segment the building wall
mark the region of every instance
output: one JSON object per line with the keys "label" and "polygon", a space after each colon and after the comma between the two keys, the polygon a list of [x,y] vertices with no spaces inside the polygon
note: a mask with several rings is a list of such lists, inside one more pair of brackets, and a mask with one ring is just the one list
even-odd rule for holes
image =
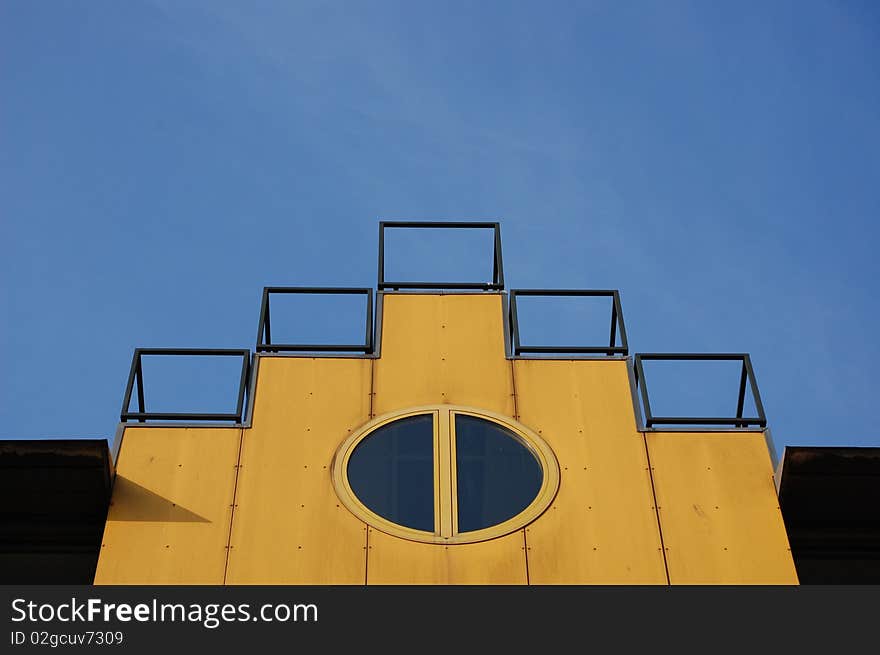
{"label": "building wall", "polygon": [[96,584],[223,584],[238,458],[242,430],[238,428],[200,428],[126,427],[116,467],[116,476],[95,577]]}
{"label": "building wall", "polygon": [[[265,584],[660,584],[797,583],[773,484],[771,464],[761,433],[643,433],[636,426],[626,360],[510,360],[505,357],[502,294],[399,294],[384,295],[380,358],[260,357],[252,425],[245,428],[178,428],[133,426],[125,428],[117,469],[117,477],[95,583]],[[470,406],[513,417],[542,436],[554,450],[560,466],[560,489],[549,509],[522,530],[480,543],[448,545],[417,543],[377,531],[349,512],[336,497],[330,474],[334,452],[344,439],[374,416],[414,406],[444,403]]]}

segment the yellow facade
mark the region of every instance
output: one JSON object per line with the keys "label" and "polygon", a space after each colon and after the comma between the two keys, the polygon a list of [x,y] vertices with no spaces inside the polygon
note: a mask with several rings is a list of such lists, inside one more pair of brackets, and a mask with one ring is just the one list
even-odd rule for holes
{"label": "yellow facade", "polygon": [[653,433],[647,437],[671,584],[797,584],[797,578],[777,497],[770,459],[763,434],[754,432],[736,433]]}
{"label": "yellow facade", "polygon": [[549,512],[526,529],[530,581],[539,584],[565,583],[580,584],[663,584],[667,582],[643,436],[636,428],[625,360],[582,360],[576,361],[514,360],[519,420],[535,428],[550,443],[560,463],[562,480],[556,501]]}
{"label": "yellow facade", "polygon": [[269,357],[261,359],[252,427],[244,431],[226,582],[233,584],[363,584],[365,577],[366,526],[342,506],[330,482],[330,464],[339,441],[370,418],[371,359],[344,359]]}
{"label": "yellow facade", "polygon": [[502,302],[499,294],[430,295],[390,294],[384,297],[380,356],[374,363],[374,416],[413,406],[443,403],[477,407],[509,416],[514,416],[513,381],[510,363],[505,357]]}
{"label": "yellow facade", "polygon": [[[503,297],[500,293],[450,294],[389,293],[383,296],[378,357],[311,357],[259,356],[251,425],[243,428],[179,428],[135,426],[125,428],[117,470],[117,477],[95,583],[318,584],[590,584],[797,583],[773,484],[770,459],[761,432],[666,433],[638,430],[626,359],[511,359],[506,356]],[[439,404],[464,405],[514,419],[539,435],[553,449],[560,468],[559,491],[550,506],[524,529],[476,543],[446,545],[415,542],[377,530],[346,509],[334,490],[331,473],[336,450],[351,435],[376,416],[413,407]]]}
{"label": "yellow facade", "polygon": [[237,464],[242,432],[241,428],[196,428],[128,427],[125,431],[116,467],[116,477],[95,578],[96,584],[222,584],[224,579]]}

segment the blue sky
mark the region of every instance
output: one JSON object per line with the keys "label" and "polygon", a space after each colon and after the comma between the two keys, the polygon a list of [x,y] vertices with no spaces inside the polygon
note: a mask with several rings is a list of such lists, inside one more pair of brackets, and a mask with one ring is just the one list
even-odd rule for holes
{"label": "blue sky", "polygon": [[[373,285],[378,219],[501,220],[508,287],[620,288],[632,351],[750,351],[776,444],[880,445],[872,417],[877,403],[878,309],[877,217],[880,209],[880,13],[868,2],[347,3],[93,2],[4,2],[0,6],[0,311],[0,438],[112,437],[134,346],[252,347],[263,284]],[[426,263],[421,253],[437,251],[411,239],[394,265],[428,275],[471,265],[474,244],[458,242],[455,256]],[[686,374],[670,386],[669,402],[704,402],[702,385]],[[205,378],[180,376],[166,395],[201,402]],[[529,327],[536,340],[557,338],[551,319]],[[323,311],[324,321],[300,327],[318,332],[345,324]]]}

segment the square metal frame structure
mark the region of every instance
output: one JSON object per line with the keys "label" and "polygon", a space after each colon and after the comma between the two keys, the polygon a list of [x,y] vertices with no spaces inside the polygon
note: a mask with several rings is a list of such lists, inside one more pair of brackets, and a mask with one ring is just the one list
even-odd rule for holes
{"label": "square metal frame structure", "polygon": [[[331,352],[371,354],[374,349],[373,308],[373,288],[363,287],[264,287],[263,291],[256,345],[256,353],[302,352]],[[270,294],[352,295],[365,295],[367,299],[365,335],[364,343],[360,344],[272,344],[271,339]]]}
{"label": "square metal frame structure", "polygon": [[[518,357],[523,354],[566,354],[624,356],[628,355],[628,342],[618,290],[598,290],[576,289],[567,290],[551,289],[513,289],[508,292],[508,319],[512,343],[511,348],[513,357]],[[556,346],[522,345],[520,341],[519,326],[516,298],[524,296],[541,297],[611,297],[612,302],[609,346]],[[621,346],[616,345],[618,331],[620,335]]]}
{"label": "square metal frame structure", "polygon": [[[135,348],[120,416],[122,423],[134,420],[143,423],[149,420],[174,421],[232,421],[236,423],[242,423],[246,397],[249,392],[248,387],[251,353],[250,349],[213,349],[191,348]],[[235,413],[166,413],[146,411],[145,406],[142,359],[143,355],[152,356],[235,356],[243,358]],[[129,408],[135,384],[137,385],[138,412],[130,412]]]}
{"label": "square metal frame structure", "polygon": [[[672,426],[693,426],[697,425],[718,426],[731,426],[735,428],[747,428],[751,425],[766,429],[767,421],[749,354],[744,353],[639,353],[634,355],[635,383],[640,392],[645,419],[645,428],[652,429],[655,425]],[[742,366],[738,397],[736,417],[660,417],[652,415],[643,365],[643,361],[665,361],[742,361]],[[751,389],[758,417],[743,417],[746,388],[747,381]]]}
{"label": "square metal frame structure", "polygon": [[[500,228],[500,222],[425,222],[403,221],[380,221],[379,225],[378,260],[378,280],[377,287],[378,291],[389,290],[413,289],[454,290],[504,290],[503,264]],[[492,229],[494,233],[493,262],[493,273],[492,282],[459,282],[385,281],[385,245],[384,241],[386,228],[407,228],[420,229],[427,228],[456,229]]]}

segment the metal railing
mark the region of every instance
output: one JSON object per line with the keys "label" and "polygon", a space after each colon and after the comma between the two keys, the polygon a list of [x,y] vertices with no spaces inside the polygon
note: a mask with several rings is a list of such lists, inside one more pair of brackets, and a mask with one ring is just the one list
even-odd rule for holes
{"label": "metal railing", "polygon": [[[657,425],[678,426],[693,426],[697,425],[720,426],[728,425],[738,428],[753,426],[766,427],[767,422],[749,354],[713,353],[639,353],[634,356],[635,383],[640,392],[646,427],[651,428]],[[652,413],[644,370],[643,361],[741,361],[742,365],[738,395],[736,415],[732,417],[680,417],[656,416]],[[757,415],[756,417],[743,417],[747,382],[751,390]]]}
{"label": "metal railing", "polygon": [[[372,353],[374,349],[373,312],[373,288],[315,287],[264,287],[263,291],[256,345],[256,352],[358,352],[366,354]],[[271,343],[270,296],[274,294],[366,295],[366,321],[364,342],[359,344],[285,344]]]}
{"label": "metal railing", "polygon": [[[248,376],[250,368],[250,349],[209,349],[187,348],[137,348],[134,352],[120,416],[122,422],[134,420],[144,422],[149,420],[170,421],[227,421],[242,422],[248,388]],[[237,405],[234,413],[226,413],[150,412],[146,411],[142,357],[149,356],[219,356],[224,357],[235,356],[243,358],[237,398]],[[137,386],[137,394],[138,412],[129,411],[132,395]]]}
{"label": "metal railing", "polygon": [[[628,355],[628,345],[619,294],[618,290],[591,290],[579,289],[565,290],[543,289],[515,289],[509,291],[508,319],[511,336],[511,348],[513,356],[517,357],[523,354],[549,354],[624,355]],[[517,298],[526,296],[539,297],[608,297],[612,298],[609,345],[567,345],[555,346],[522,344],[520,338]],[[617,345],[618,332],[620,337],[620,346]]]}
{"label": "metal railing", "polygon": [[[379,228],[378,290],[420,289],[425,290],[437,289],[464,290],[500,290],[504,289],[504,283],[500,227],[499,222],[424,222],[402,221],[380,221]],[[493,273],[491,282],[436,282],[414,281],[385,281],[385,232],[387,228],[440,229],[492,229],[494,233],[493,262]]]}

